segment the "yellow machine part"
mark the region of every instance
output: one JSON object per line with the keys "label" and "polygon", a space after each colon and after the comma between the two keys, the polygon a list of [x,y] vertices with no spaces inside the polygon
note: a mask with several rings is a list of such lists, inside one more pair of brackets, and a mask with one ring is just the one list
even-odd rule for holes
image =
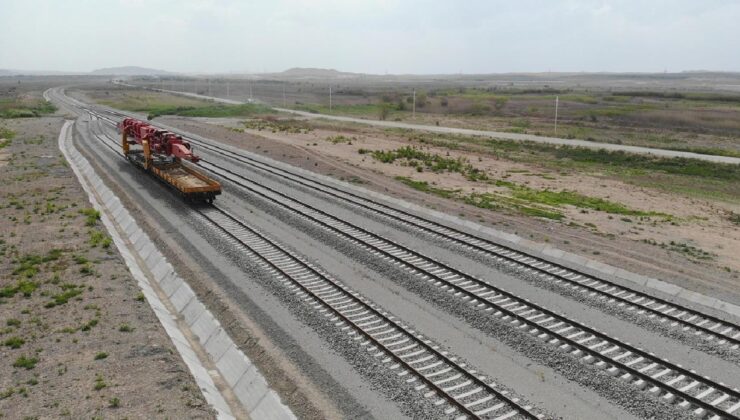
{"label": "yellow machine part", "polygon": [[122,131],[122,147],[124,155],[127,155],[129,152],[129,145],[127,139],[127,135],[125,131],[123,129]]}
{"label": "yellow machine part", "polygon": [[149,169],[151,165],[151,154],[148,140],[144,140],[142,141],[143,151],[145,161],[144,165],[145,169]]}

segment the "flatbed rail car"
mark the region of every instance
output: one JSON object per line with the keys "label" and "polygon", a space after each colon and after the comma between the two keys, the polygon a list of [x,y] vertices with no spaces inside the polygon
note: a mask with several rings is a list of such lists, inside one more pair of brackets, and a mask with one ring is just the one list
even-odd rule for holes
{"label": "flatbed rail car", "polygon": [[145,122],[131,118],[127,118],[117,125],[122,136],[121,142],[124,156],[135,165],[148,172],[159,180],[175,190],[187,201],[212,203],[216,195],[221,193],[221,184],[190,167],[182,161],[186,160],[195,163],[200,159],[192,151],[190,144],[182,140],[182,137],[170,132],[156,128]]}

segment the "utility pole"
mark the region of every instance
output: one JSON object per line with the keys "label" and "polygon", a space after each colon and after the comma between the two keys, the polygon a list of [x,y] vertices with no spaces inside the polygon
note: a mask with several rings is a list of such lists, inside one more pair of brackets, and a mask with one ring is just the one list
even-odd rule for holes
{"label": "utility pole", "polygon": [[556,135],[557,133],[557,126],[558,112],[559,98],[560,97],[556,96],[555,103],[555,118],[554,131]]}
{"label": "utility pole", "polygon": [[415,118],[415,111],[416,101],[415,88],[413,91],[413,99],[412,104],[413,102],[412,109],[412,118]]}
{"label": "utility pole", "polygon": [[332,88],[330,84],[329,89],[329,109],[331,112],[332,108]]}

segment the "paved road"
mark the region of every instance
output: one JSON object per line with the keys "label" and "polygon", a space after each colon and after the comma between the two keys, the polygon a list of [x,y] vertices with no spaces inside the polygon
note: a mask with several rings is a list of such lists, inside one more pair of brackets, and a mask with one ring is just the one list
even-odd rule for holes
{"label": "paved road", "polygon": [[[603,149],[611,151],[621,151],[638,154],[646,154],[669,158],[678,157],[695,159],[719,163],[740,164],[740,158],[723,156],[701,154],[689,152],[624,145],[592,142],[588,141],[503,132],[416,124],[393,121],[383,121],[331,115],[319,114],[290,109],[273,107],[277,111],[293,114],[308,118],[319,118],[346,122],[350,122],[389,128],[399,128],[440,133],[479,136],[518,141],[528,141],[547,144],[573,146],[595,149]],[[191,93],[158,89],[151,89],[170,93],[229,104],[243,104],[244,102]],[[119,83],[124,85],[136,87],[133,85]]]}

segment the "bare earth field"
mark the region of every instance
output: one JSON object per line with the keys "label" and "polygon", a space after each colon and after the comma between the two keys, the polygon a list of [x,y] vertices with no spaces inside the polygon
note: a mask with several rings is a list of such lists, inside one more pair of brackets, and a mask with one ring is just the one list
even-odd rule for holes
{"label": "bare earth field", "polygon": [[[624,166],[579,161],[579,155],[559,157],[560,149],[534,150],[501,142],[484,143],[480,139],[416,133],[318,120],[303,120],[277,115],[259,115],[240,118],[204,118],[160,117],[156,120],[312,170],[333,176],[491,226],[630,270],[662,279],[702,293],[740,302],[738,290],[740,237],[740,185],[733,179],[716,178],[716,167],[701,168],[697,171],[671,168],[666,172],[659,161],[655,171],[634,167],[628,160]],[[153,95],[161,103],[177,103],[184,98],[145,91],[148,101]],[[86,91],[86,99],[101,100],[100,90]],[[105,92],[107,104],[116,104],[115,93]],[[128,90],[125,97],[142,95],[141,91]],[[646,162],[648,169],[656,162]]]}
{"label": "bare earth field", "polygon": [[[0,150],[0,330],[0,418],[214,418],[195,382],[139,290],[87,199],[57,147],[57,139],[63,120],[57,117],[0,119],[0,127],[7,138]],[[42,89],[23,92],[25,96],[40,100]]]}

